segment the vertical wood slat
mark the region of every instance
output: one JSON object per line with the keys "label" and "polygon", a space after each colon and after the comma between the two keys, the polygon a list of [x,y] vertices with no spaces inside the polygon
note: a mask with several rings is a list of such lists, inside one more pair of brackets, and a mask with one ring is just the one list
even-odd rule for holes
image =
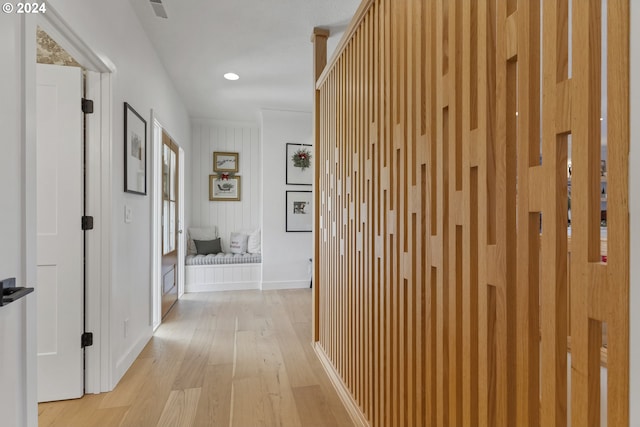
{"label": "vertical wood slat", "polygon": [[539,212],[530,208],[527,198],[535,184],[529,178],[531,168],[539,166],[540,146],[540,103],[528,101],[539,96],[540,90],[540,2],[536,1],[519,0],[517,6],[517,28],[521,28],[517,46],[518,114],[518,156],[517,160],[518,190],[527,197],[518,196],[518,222],[523,225],[524,230],[518,233],[517,252],[517,282],[519,288],[516,292],[517,322],[517,361],[516,396],[524,396],[516,401],[516,425],[540,426],[539,396],[540,392],[539,295]]}
{"label": "vertical wood slat", "polygon": [[609,426],[629,424],[629,271],[629,236],[628,173],[630,140],[629,121],[629,69],[630,17],[629,1],[608,1],[607,18],[607,106],[609,121],[607,130],[609,171],[608,176],[608,253],[611,258],[607,266],[608,308],[608,324],[609,332],[607,338],[608,375],[609,381],[607,406]]}
{"label": "vertical wood slat", "polygon": [[[318,319],[318,345],[324,349],[357,406],[371,426],[430,425],[565,425],[570,402],[574,425],[599,425],[601,323],[608,323],[608,425],[628,425],[628,215],[627,196],[628,120],[628,1],[610,2],[603,16],[594,4],[573,2],[573,15],[569,17],[567,0],[548,2],[517,0],[458,2],[451,0],[413,1],[372,0],[363,2],[352,30],[318,81],[320,96],[316,218]],[[600,266],[598,232],[599,164],[600,52],[600,21],[608,21],[608,125],[609,261]],[[568,259],[566,167],[569,133],[573,135],[573,254]],[[567,306],[571,312],[572,352],[571,396],[567,396]],[[573,44],[573,74],[568,76],[569,39]],[[572,278],[569,292],[567,265]]]}

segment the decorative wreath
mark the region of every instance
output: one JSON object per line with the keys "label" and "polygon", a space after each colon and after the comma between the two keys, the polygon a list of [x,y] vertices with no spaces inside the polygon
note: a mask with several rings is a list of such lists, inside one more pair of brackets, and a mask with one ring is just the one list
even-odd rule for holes
{"label": "decorative wreath", "polygon": [[310,162],[312,157],[311,152],[306,149],[300,149],[295,152],[291,159],[295,167],[299,167],[303,171],[310,167]]}

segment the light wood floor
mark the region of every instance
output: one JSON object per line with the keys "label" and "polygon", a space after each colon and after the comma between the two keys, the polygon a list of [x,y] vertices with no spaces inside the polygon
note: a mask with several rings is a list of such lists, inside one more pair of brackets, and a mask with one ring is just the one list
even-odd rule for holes
{"label": "light wood floor", "polygon": [[253,291],[188,294],[176,304],[152,339],[112,393],[88,395],[79,400],[39,404],[39,426],[90,427],[128,426],[135,427],[158,426],[207,426],[252,427],[300,426],[329,427],[354,426],[311,347],[311,290]]}

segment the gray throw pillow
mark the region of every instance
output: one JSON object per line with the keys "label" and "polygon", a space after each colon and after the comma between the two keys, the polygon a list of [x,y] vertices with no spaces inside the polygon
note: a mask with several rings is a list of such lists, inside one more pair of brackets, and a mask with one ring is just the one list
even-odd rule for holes
{"label": "gray throw pillow", "polygon": [[198,240],[194,240],[195,246],[196,244],[197,254],[201,255],[216,254],[222,252],[220,238],[206,241]]}

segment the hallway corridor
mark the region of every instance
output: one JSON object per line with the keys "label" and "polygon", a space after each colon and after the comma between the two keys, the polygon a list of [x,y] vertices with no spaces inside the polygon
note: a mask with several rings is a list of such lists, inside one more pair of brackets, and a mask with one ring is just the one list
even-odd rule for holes
{"label": "hallway corridor", "polygon": [[156,333],[113,392],[99,395],[87,395],[81,400],[39,404],[39,426],[91,427],[129,426],[133,427],[168,426],[291,427],[295,426],[338,427],[353,425],[311,346],[311,290],[251,291],[187,294],[176,304]]}

